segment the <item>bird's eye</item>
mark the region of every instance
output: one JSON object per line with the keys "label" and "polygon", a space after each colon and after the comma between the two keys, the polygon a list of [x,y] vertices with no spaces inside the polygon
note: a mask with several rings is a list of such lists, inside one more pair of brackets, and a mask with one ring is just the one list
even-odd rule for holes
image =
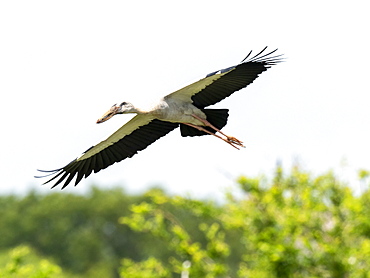
{"label": "bird's eye", "polygon": [[122,106],[127,104],[127,102],[123,102],[119,105]]}

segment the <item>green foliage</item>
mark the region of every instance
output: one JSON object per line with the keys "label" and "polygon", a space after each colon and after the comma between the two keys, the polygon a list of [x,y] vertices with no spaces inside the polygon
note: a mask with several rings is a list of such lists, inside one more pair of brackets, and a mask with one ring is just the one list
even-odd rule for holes
{"label": "green foliage", "polygon": [[[170,257],[168,261],[170,273],[181,273],[183,270],[183,262],[187,260],[192,263],[190,275],[196,277],[214,277],[225,274],[227,271],[226,265],[221,263],[228,254],[229,250],[228,246],[223,242],[225,234],[219,230],[219,225],[213,220],[221,210],[211,202],[204,202],[178,197],[169,197],[159,190],[151,190],[146,194],[150,199],[137,205],[133,205],[131,209],[132,213],[130,216],[120,218],[120,223],[127,225],[135,231],[144,232],[149,232],[162,240],[162,248],[167,248],[172,251],[176,255]],[[191,218],[193,223],[180,220],[180,216],[186,212]],[[200,234],[202,235],[198,241],[193,239]],[[200,219],[204,220],[197,225],[193,225]]]}
{"label": "green foliage", "polygon": [[[139,232],[149,233],[163,240],[163,246],[176,254],[161,262],[174,277],[183,271],[183,262],[188,261],[192,264],[189,269],[190,277],[369,277],[370,261],[370,192],[366,191],[360,196],[356,197],[348,186],[342,183],[331,173],[315,177],[294,167],[290,175],[285,176],[281,168],[277,168],[274,178],[270,181],[264,177],[256,178],[240,177],[238,183],[244,195],[228,192],[226,203],[220,206],[210,202],[202,202],[180,197],[169,197],[158,191],[147,192],[150,200],[131,206],[131,215],[121,218],[120,222]],[[197,227],[189,226],[178,213],[185,210],[193,218],[201,221]],[[362,171],[360,177],[367,178],[367,172]],[[136,264],[138,272],[140,267],[140,262]],[[131,261],[130,268],[136,265]]]}
{"label": "green foliage", "polygon": [[[370,261],[370,191],[365,189],[368,185],[369,172],[361,169],[358,173],[363,193],[355,195],[349,186],[337,179],[333,173],[316,176],[295,167],[288,175],[278,166],[273,177],[240,177],[235,188],[230,190],[222,203],[168,195],[159,189],[153,189],[140,196],[127,195],[119,189],[105,190],[94,189],[85,196],[59,193],[42,195],[31,192],[26,197],[6,196],[0,197],[0,269],[2,277],[72,277],[77,278],[108,277],[179,277],[180,273],[185,277],[251,277],[343,277],[347,278],[369,277]],[[16,247],[11,253],[3,251]]]}
{"label": "green foliage", "polygon": [[136,263],[130,259],[123,259],[122,266],[120,270],[120,274],[122,277],[139,278],[167,278],[170,274],[167,269],[163,266],[161,262],[151,256],[150,258],[146,260],[139,263]]}
{"label": "green foliage", "polygon": [[45,259],[37,259],[35,253],[27,246],[19,246],[10,251],[5,261],[5,266],[0,269],[0,278],[4,277],[5,278],[59,278],[66,277],[62,273],[61,268],[58,266]]}
{"label": "green foliage", "polygon": [[370,172],[366,170],[362,169],[361,168],[358,172],[358,175],[360,179],[365,179],[369,177],[370,176]]}
{"label": "green foliage", "polygon": [[161,259],[162,252],[156,248],[156,240],[150,236],[133,232],[127,227],[118,224],[118,218],[128,213],[130,205],[145,199],[143,196],[132,196],[124,194],[121,189],[104,190],[93,188],[89,194],[83,196],[61,193],[52,193],[48,195],[42,195],[32,192],[23,198],[12,196],[0,197],[0,208],[1,214],[0,229],[1,233],[0,240],[0,249],[5,249],[24,244],[30,246],[43,256],[53,257],[58,264],[68,271],[88,277],[117,277],[121,258],[126,257],[138,260],[146,256],[146,251]]}

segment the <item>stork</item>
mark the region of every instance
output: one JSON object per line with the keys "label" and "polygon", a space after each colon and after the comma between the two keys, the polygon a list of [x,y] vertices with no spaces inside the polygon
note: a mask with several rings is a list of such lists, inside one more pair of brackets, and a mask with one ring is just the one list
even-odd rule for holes
{"label": "stork", "polygon": [[180,126],[181,136],[193,136],[212,135],[222,140],[237,149],[243,147],[243,142],[234,137],[225,134],[220,130],[226,125],[228,116],[228,109],[204,109],[218,102],[250,84],[263,72],[272,66],[282,61],[282,55],[272,55],[277,49],[265,54],[266,47],[261,51],[252,57],[252,50],[238,65],[210,73],[204,78],[164,97],[150,109],[141,109],[128,102],[123,102],[113,105],[96,123],[103,123],[118,114],[136,113],[134,117],[105,140],[85,151],[82,155],[63,167],[55,170],[37,170],[45,174],[35,178],[53,176],[43,184],[56,180],[52,188],[63,182],[62,189],[66,187],[76,175],[75,186],[84,178],[88,177],[92,172],[96,173],[115,163],[131,157],[174,129]]}

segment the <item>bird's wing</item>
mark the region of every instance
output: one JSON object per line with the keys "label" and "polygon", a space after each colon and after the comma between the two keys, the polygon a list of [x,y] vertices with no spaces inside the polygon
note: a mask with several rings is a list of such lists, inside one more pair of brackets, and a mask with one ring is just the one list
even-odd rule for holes
{"label": "bird's wing", "polygon": [[280,55],[271,56],[277,49],[264,55],[263,53],[267,47],[266,47],[256,55],[251,57],[252,50],[248,55],[240,64],[224,69],[210,73],[204,78],[177,91],[164,97],[167,98],[174,98],[186,102],[192,102],[196,107],[201,108],[214,104],[229,96],[233,93],[245,87],[253,82],[258,76],[261,73],[282,60]]}
{"label": "bird's wing", "polygon": [[90,148],[79,157],[60,169],[50,171],[38,170],[47,174],[43,176],[37,176],[38,178],[52,175],[56,175],[44,183],[45,184],[59,178],[52,187],[53,188],[65,180],[62,189],[66,187],[77,174],[75,185],[79,183],[83,177],[86,178],[94,171],[94,173],[106,168],[114,163],[133,156],[139,151],[141,151],[161,137],[178,127],[177,123],[166,122],[155,119],[151,116],[143,114],[139,114],[133,118],[105,140]]}

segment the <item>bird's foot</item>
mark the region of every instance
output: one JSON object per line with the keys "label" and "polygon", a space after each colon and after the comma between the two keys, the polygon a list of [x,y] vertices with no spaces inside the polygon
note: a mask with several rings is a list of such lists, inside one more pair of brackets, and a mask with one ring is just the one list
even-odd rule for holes
{"label": "bird's foot", "polygon": [[233,145],[235,144],[236,145],[244,148],[246,147],[242,144],[243,142],[234,137],[230,136],[227,136],[227,141]]}
{"label": "bird's foot", "polygon": [[239,140],[234,137],[228,136],[226,136],[226,138],[227,139],[219,137],[222,139],[227,143],[229,144],[233,147],[239,150],[240,148],[238,147],[242,147],[245,148],[245,146],[241,143],[243,142]]}

